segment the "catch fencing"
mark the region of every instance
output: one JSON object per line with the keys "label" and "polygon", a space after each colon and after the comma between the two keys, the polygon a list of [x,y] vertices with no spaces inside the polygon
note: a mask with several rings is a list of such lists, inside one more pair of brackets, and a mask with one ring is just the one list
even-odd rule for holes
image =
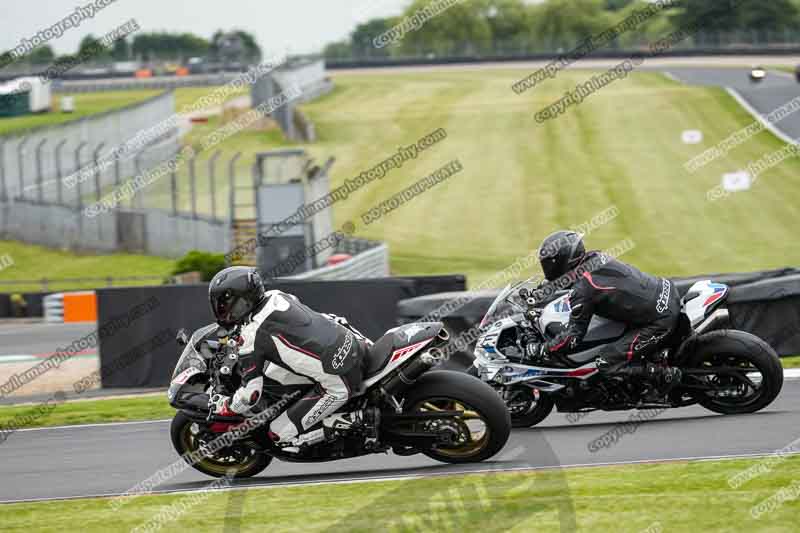
{"label": "catch fencing", "polygon": [[[198,182],[198,162],[194,157],[179,168],[124,199],[114,208],[89,217],[83,210],[121,187],[131,178],[142,175],[176,156],[179,146],[177,129],[168,130],[151,144],[127,156],[111,158],[112,164],[95,166],[93,173],[75,174],[79,169],[92,169],[92,164],[104,160],[113,149],[175,114],[174,93],[168,92],[132,106],[58,126],[36,129],[20,135],[0,137],[0,236],[46,246],[82,251],[112,252],[123,251],[178,258],[194,248],[224,254],[231,246],[231,226],[224,195],[231,186],[217,188],[219,151],[210,155],[204,166],[207,173],[202,182]],[[229,167],[229,178],[235,174],[235,166]]]}
{"label": "catch fencing", "polygon": [[37,128],[0,137],[0,202],[10,198],[22,200],[33,199],[40,203],[54,203],[60,205],[82,205],[84,193],[93,186],[97,195],[102,188],[119,182],[120,176],[130,177],[155,167],[178,150],[178,132],[176,128],[166,132],[144,151],[137,153],[135,157],[118,159],[115,165],[95,174],[88,184],[77,182],[74,187],[66,187],[62,180],[108,154],[111,150],[172,115],[175,109],[174,93],[168,92],[136,104],[59,125]]}
{"label": "catch fencing", "polygon": [[58,80],[53,82],[52,90],[57,93],[79,93],[132,90],[171,90],[184,87],[208,87],[225,85],[242,74],[237,72],[184,76],[164,76],[148,78],[133,78],[130,74],[126,77],[107,79],[75,80]]}

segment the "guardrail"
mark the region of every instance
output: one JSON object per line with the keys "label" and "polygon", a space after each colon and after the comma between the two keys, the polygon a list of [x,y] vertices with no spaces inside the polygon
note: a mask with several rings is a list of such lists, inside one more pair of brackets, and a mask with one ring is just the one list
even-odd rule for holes
{"label": "guardrail", "polygon": [[385,243],[357,240],[370,244],[350,243],[346,240],[341,243],[342,247],[337,247],[337,251],[354,250],[356,254],[351,258],[336,264],[319,268],[287,278],[294,280],[312,280],[316,281],[349,280],[386,277],[390,275],[389,248]]}

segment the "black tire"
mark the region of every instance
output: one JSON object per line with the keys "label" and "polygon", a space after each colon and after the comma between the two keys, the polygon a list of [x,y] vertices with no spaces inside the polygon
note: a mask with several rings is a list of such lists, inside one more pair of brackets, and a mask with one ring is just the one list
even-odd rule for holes
{"label": "black tire", "polygon": [[[539,399],[531,398],[532,406],[528,408],[522,413],[511,412],[510,415],[513,428],[529,428],[543,421],[551,412],[554,406],[553,400],[546,394],[539,393]],[[518,387],[518,389],[524,389],[524,392],[534,395],[534,390],[529,387]]]}
{"label": "black tire", "polygon": [[171,440],[176,451],[190,466],[206,475],[219,478],[224,477],[233,468],[237,468],[234,478],[249,478],[263,471],[272,462],[272,457],[261,453],[256,453],[244,464],[228,463],[224,465],[207,458],[192,464],[186,456],[196,449],[191,446],[191,435],[190,428],[193,422],[184,413],[178,412],[171,423]]}
{"label": "black tire", "polygon": [[729,357],[746,360],[759,370],[762,378],[758,394],[753,398],[745,402],[737,403],[726,401],[700,393],[693,395],[699,404],[712,411],[723,414],[744,414],[756,412],[769,405],[780,393],[783,383],[783,367],[777,354],[766,342],[752,334],[736,330],[717,330],[703,335],[698,338],[694,354],[690,357],[688,366],[692,368],[702,368],[702,365],[714,359]]}
{"label": "black tire", "polygon": [[446,449],[429,449],[420,451],[432,459],[447,463],[469,463],[483,461],[493,456],[503,448],[509,437],[511,429],[511,420],[505,405],[499,395],[488,385],[464,372],[436,370],[423,374],[412,387],[405,397],[407,412],[415,410],[422,403],[444,398],[456,401],[477,412],[486,426],[486,440],[482,447],[469,455],[455,455]]}
{"label": "black tire", "polygon": [[[510,417],[513,428],[529,428],[543,421],[552,411],[554,407],[554,403],[550,397],[546,395],[540,394],[539,398],[531,409],[527,409],[522,413],[510,412]],[[467,374],[477,377],[479,372],[474,365],[467,370]],[[529,387],[523,387],[532,393],[534,391]]]}

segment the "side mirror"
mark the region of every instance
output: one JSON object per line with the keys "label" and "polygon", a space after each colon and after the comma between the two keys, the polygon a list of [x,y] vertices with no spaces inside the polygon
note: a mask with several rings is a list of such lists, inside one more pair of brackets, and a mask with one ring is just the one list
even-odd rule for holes
{"label": "side mirror", "polygon": [[189,344],[190,338],[187,331],[182,328],[177,333],[176,338],[176,342],[181,346],[185,346]]}

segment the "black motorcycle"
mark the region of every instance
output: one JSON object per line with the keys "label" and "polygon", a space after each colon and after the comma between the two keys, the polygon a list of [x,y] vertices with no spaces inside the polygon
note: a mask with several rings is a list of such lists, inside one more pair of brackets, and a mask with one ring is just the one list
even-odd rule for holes
{"label": "black motorcycle", "polygon": [[430,369],[443,359],[442,348],[448,343],[448,335],[439,321],[404,325],[389,331],[369,348],[362,390],[337,412],[361,411],[374,413],[369,422],[324,433],[326,437],[289,449],[277,445],[268,436],[269,422],[308,391],[312,385],[283,385],[269,378],[269,368],[265,369],[264,395],[268,408],[252,417],[220,416],[211,412],[208,400],[217,394],[230,396],[241,384],[238,349],[242,341],[237,330],[228,331],[214,324],[199,329],[190,337],[182,330],[177,337],[185,347],[176,366],[168,393],[170,404],[178,410],[171,426],[171,439],[176,450],[192,467],[210,476],[221,477],[234,471],[237,478],[251,477],[265,469],[274,458],[294,462],[321,462],[391,451],[397,455],[424,454],[433,459],[447,463],[479,462],[490,458],[502,449],[510,435],[511,421],[503,402],[493,389],[474,377],[458,372]]}
{"label": "black motorcycle", "polygon": [[521,362],[526,344],[531,341],[543,342],[554,337],[568,324],[571,310],[568,291],[557,291],[542,298],[530,279],[517,285],[508,285],[494,300],[482,322],[483,329],[474,351],[475,359],[469,373],[479,377],[496,389],[504,399],[511,414],[513,427],[530,427],[544,420],[555,406],[559,411],[576,413],[597,410],[626,410],[638,408],[670,408],[699,404],[712,411],[724,414],[752,413],[769,405],[779,395],[783,382],[783,367],[775,351],[763,340],[747,332],[723,328],[728,323],[728,312],[724,305],[730,289],[726,285],[706,280],[695,283],[681,300],[681,312],[678,329],[666,340],[666,347],[652,362],[681,368],[682,379],[662,402],[643,402],[650,385],[641,379],[624,376],[603,376],[596,367],[595,359],[603,354],[603,347],[626,334],[625,324],[594,316],[582,343],[575,352],[567,356],[542,355],[538,360]]}

